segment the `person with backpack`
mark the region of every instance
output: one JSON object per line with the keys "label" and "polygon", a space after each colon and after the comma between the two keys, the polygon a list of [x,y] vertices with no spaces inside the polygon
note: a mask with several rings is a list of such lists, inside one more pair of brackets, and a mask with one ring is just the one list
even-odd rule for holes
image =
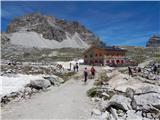
{"label": "person with backpack", "polygon": [[77,62],[76,65],[77,73],[79,70],[79,66]]}
{"label": "person with backpack", "polygon": [[76,65],[74,65],[73,67],[74,73],[76,69]]}
{"label": "person with backpack", "polygon": [[154,63],[153,69],[153,73],[156,74],[157,72],[157,67]]}
{"label": "person with backpack", "polygon": [[128,66],[128,72],[129,76],[132,76],[133,75],[132,70],[130,66]]}
{"label": "person with backpack", "polygon": [[88,78],[88,72],[87,67],[85,67],[84,74],[84,83],[86,83]]}
{"label": "person with backpack", "polygon": [[94,79],[96,70],[95,70],[94,66],[92,66],[91,71],[92,79]]}

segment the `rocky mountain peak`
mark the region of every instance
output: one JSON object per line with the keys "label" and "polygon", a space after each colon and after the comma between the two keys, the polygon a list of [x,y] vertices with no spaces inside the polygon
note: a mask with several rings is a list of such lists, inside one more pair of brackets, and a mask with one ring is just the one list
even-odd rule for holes
{"label": "rocky mountain peak", "polygon": [[153,35],[149,40],[146,45],[146,47],[160,47],[160,36],[156,35]]}
{"label": "rocky mountain peak", "polygon": [[40,13],[32,13],[21,17],[18,17],[12,20],[10,24],[8,25],[7,32],[9,33],[25,31],[30,32],[35,32],[42,35],[43,38],[51,40],[55,40],[59,42],[61,42],[65,39],[67,39],[67,35],[73,36],[76,33],[78,33],[81,39],[87,43],[90,44],[94,41],[98,39],[94,34],[78,22],[76,21],[70,21],[54,18],[56,17],[43,15]]}

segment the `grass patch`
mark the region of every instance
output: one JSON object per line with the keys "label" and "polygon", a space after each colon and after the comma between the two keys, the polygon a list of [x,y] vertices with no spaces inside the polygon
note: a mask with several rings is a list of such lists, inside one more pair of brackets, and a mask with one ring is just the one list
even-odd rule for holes
{"label": "grass patch", "polygon": [[43,48],[45,49],[39,48],[26,48],[16,49],[16,47],[11,47],[10,49],[10,46],[2,46],[2,59],[9,59],[14,56],[14,59],[17,61],[22,62],[26,61],[35,62],[46,62],[63,61],[68,61],[72,60],[76,58],[77,59],[82,58],[83,56],[84,49],[69,48],[55,49],[47,49]]}
{"label": "grass patch", "polygon": [[[99,87],[94,87],[92,88],[87,91],[87,96],[91,97],[95,97],[104,98],[104,100],[107,100],[111,98],[115,93],[115,91],[108,91],[107,89],[103,89]],[[108,95],[103,94],[105,93]]]}
{"label": "grass patch", "polygon": [[87,96],[91,97],[95,97],[97,94],[97,88],[95,87],[92,88],[87,91]]}

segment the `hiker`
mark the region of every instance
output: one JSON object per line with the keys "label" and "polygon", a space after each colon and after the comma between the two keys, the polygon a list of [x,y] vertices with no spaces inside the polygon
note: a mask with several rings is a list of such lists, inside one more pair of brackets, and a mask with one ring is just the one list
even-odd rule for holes
{"label": "hiker", "polygon": [[137,67],[134,67],[133,69],[136,74],[137,72]]}
{"label": "hiker", "polygon": [[73,67],[74,72],[75,72],[76,66],[75,64]]}
{"label": "hiker", "polygon": [[70,70],[71,72],[72,64],[72,63],[70,63]]}
{"label": "hiker", "polygon": [[157,72],[157,67],[154,63],[153,69],[153,73],[156,74]]}
{"label": "hiker", "polygon": [[88,75],[87,67],[85,67],[84,74],[84,83],[88,82],[87,81]]}
{"label": "hiker", "polygon": [[77,73],[79,71],[79,67],[77,62],[76,65]]}
{"label": "hiker", "polygon": [[94,66],[92,66],[91,71],[92,79],[94,79],[96,70],[95,70]]}
{"label": "hiker", "polygon": [[128,70],[129,76],[132,76],[133,74],[130,66],[128,66]]}
{"label": "hiker", "polygon": [[138,68],[138,73],[142,72],[141,71],[141,68],[139,66]]}

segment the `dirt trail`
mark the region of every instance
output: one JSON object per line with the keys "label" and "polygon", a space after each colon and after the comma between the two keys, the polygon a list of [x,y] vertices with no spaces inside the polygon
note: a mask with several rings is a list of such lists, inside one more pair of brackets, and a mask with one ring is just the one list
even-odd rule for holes
{"label": "dirt trail", "polygon": [[[92,87],[94,80],[88,80],[88,81],[87,85],[83,85],[85,84],[80,80],[76,80],[72,79],[68,81],[59,87],[51,87],[49,91],[40,93],[33,96],[32,99],[28,100],[23,100],[23,101],[12,104],[9,105],[4,108],[6,109],[2,109],[2,119],[77,119],[75,120],[82,119],[91,119],[90,111],[94,108],[94,106],[86,95],[86,91],[90,88]],[[82,74],[82,69],[81,71],[77,74]]]}

